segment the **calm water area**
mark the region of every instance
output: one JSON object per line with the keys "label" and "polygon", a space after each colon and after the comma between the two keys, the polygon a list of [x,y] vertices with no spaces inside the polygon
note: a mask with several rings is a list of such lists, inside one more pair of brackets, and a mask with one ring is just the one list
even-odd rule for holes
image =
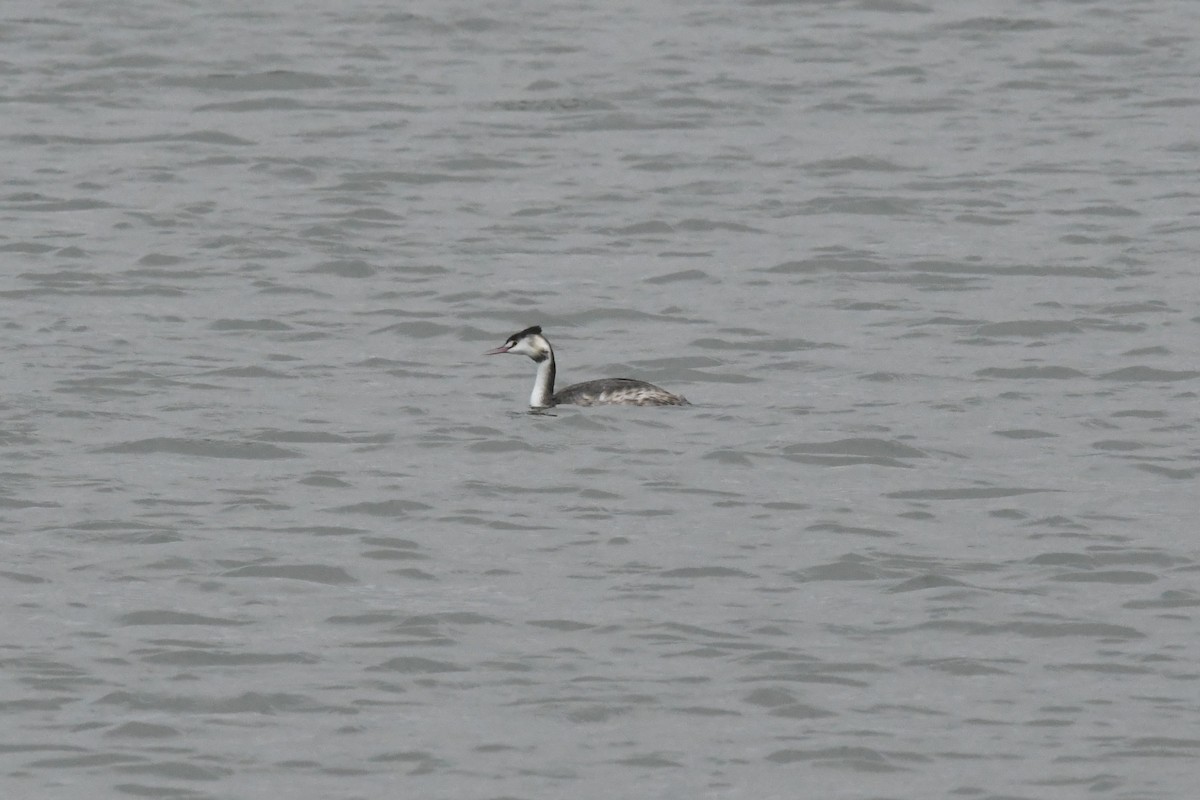
{"label": "calm water area", "polygon": [[[1187,0],[836,0],[801,2],[153,2],[9,0],[0,7],[0,285],[4,379],[0,405],[0,797],[219,800],[725,800],[1059,800],[1190,800],[1200,775],[1200,4]],[[690,398],[688,408],[566,407],[529,415],[532,362],[481,354],[536,323],[555,344],[560,384],[610,376],[646,379]]]}

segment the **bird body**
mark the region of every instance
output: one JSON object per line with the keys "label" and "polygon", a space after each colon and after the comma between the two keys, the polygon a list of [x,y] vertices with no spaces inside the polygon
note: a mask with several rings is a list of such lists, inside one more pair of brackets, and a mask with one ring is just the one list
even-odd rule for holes
{"label": "bird body", "polygon": [[530,407],[537,409],[569,404],[585,406],[607,404],[634,405],[690,405],[686,399],[647,382],[626,378],[607,378],[573,384],[555,393],[556,366],[553,349],[543,334],[540,326],[532,326],[509,337],[503,345],[487,352],[486,355],[507,354],[525,355],[538,364],[533,390],[530,399]]}

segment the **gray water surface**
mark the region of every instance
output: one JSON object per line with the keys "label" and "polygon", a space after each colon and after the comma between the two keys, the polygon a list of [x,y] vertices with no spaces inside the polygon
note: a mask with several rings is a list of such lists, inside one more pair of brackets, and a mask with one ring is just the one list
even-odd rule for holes
{"label": "gray water surface", "polygon": [[[1199,505],[1200,253],[1200,5],[1192,2],[454,3],[123,3],[9,2],[0,14],[0,292],[4,300],[0,588],[3,592],[0,785],[4,798],[657,798],[1191,798],[1200,769]],[[561,382],[629,375],[687,395],[692,408],[563,407],[548,415],[526,414],[532,363],[480,354],[533,323],[555,342]]]}

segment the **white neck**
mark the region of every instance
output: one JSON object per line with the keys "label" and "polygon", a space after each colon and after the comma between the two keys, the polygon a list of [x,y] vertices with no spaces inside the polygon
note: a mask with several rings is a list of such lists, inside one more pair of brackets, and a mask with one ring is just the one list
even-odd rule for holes
{"label": "white neck", "polygon": [[535,408],[545,408],[551,406],[554,389],[556,369],[553,353],[551,350],[547,358],[538,364],[538,369],[530,399],[530,407]]}

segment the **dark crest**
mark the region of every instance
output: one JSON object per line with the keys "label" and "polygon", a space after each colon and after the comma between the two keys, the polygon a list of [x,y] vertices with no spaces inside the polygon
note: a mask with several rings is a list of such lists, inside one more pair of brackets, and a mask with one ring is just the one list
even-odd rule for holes
{"label": "dark crest", "polygon": [[525,329],[509,337],[509,341],[515,342],[529,335],[541,335],[542,331],[541,327],[537,325]]}

